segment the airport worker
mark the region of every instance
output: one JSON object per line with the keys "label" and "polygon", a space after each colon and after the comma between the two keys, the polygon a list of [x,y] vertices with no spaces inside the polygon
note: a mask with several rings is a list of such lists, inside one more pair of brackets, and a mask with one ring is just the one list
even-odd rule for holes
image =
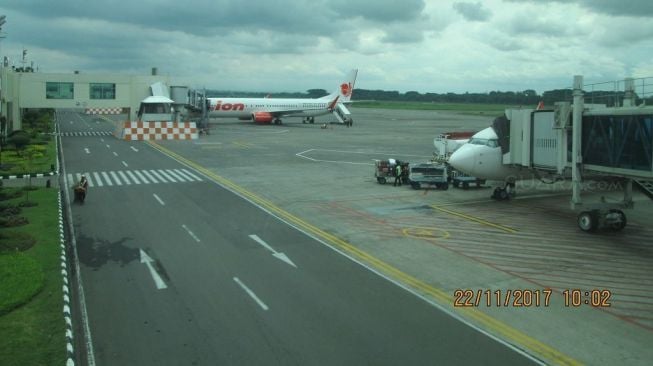
{"label": "airport worker", "polygon": [[83,175],[82,174],[79,184],[80,188],[81,187],[85,190],[87,190],[88,186],[88,182],[86,177]]}
{"label": "airport worker", "polygon": [[396,172],[395,177],[394,186],[397,186],[397,182],[400,187],[402,185],[401,181],[402,171],[401,165],[399,162],[396,166]]}

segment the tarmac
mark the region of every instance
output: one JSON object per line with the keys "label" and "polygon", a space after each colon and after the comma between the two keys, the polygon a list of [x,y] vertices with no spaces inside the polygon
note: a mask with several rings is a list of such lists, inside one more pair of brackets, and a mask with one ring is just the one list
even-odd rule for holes
{"label": "tarmac", "polygon": [[[568,182],[548,184],[535,180],[518,182],[516,199],[506,202],[491,201],[492,181],[480,188],[437,190],[414,190],[409,186],[378,185],[374,176],[374,160],[392,158],[414,162],[427,161],[433,154],[433,138],[439,133],[455,131],[478,131],[490,125],[495,116],[469,115],[450,112],[370,109],[352,107],[353,127],[331,124],[332,116],[318,117],[315,124],[302,124],[300,119],[286,118],[283,125],[256,125],[250,122],[212,119],[210,133],[195,141],[161,141],[157,144],[304,221],[333,237],[334,247],[438,307],[466,320],[470,324],[552,364],[646,365],[653,357],[653,229],[650,224],[653,207],[649,198],[638,192],[634,193],[635,209],[625,211],[629,225],[621,232],[603,231],[591,234],[581,232],[576,225],[576,213],[570,209],[571,190]],[[619,199],[623,193],[606,184],[592,183],[582,193],[586,203]]]}

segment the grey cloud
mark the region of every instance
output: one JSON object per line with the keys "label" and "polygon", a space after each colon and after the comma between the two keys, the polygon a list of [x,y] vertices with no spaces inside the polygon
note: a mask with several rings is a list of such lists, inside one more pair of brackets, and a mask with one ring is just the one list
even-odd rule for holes
{"label": "grey cloud", "polygon": [[398,26],[393,27],[386,27],[385,35],[382,39],[383,42],[388,43],[394,43],[398,44],[407,43],[413,43],[420,42],[424,40],[424,35],[423,31],[417,30],[410,27]]}
{"label": "grey cloud", "polygon": [[540,19],[534,16],[529,18],[517,15],[513,19],[509,25],[512,34],[532,34],[550,37],[557,37],[569,35],[573,33],[570,28],[568,22],[564,22],[544,19]]}
{"label": "grey cloud", "polygon": [[621,16],[644,17],[649,17],[653,16],[653,1],[647,0],[503,0],[509,2],[528,2],[541,4],[544,3],[555,3],[566,4],[575,3],[595,12],[608,15]]}
{"label": "grey cloud", "polygon": [[479,2],[475,3],[467,2],[457,2],[452,5],[454,9],[459,13],[466,19],[470,21],[484,21],[488,20],[491,16],[491,11],[483,7],[483,5]]}
{"label": "grey cloud", "polygon": [[341,17],[347,18],[358,17],[368,20],[378,22],[394,22],[399,21],[404,22],[418,19],[422,15],[425,5],[423,0],[360,0],[356,1],[344,0],[336,0],[329,3],[328,7],[333,7]]}

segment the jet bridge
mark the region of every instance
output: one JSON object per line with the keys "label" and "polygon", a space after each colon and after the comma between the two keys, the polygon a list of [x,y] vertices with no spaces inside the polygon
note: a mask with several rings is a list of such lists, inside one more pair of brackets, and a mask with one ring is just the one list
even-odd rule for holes
{"label": "jet bridge", "polygon": [[[626,82],[623,105],[616,107],[607,107],[603,105],[584,104],[582,78],[578,75],[574,80],[574,103],[565,102],[556,103],[553,109],[544,110],[526,109],[507,109],[504,118],[495,119],[493,127],[498,136],[503,156],[503,164],[533,171],[543,180],[554,181],[571,178],[573,192],[571,203],[572,209],[579,210],[578,225],[583,231],[592,231],[600,227],[608,227],[619,230],[626,226],[626,216],[620,209],[633,208],[632,193],[633,180],[644,189],[653,189],[653,107],[643,105],[635,106],[635,94],[632,82]],[[584,180],[610,180],[624,186],[624,199],[620,202],[611,204],[604,202],[584,204],[580,198]],[[649,196],[653,198],[653,191],[649,191]]]}

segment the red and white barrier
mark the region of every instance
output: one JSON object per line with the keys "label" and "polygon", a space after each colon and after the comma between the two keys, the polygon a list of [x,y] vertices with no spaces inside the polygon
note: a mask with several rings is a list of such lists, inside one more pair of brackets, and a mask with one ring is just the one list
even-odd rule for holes
{"label": "red and white barrier", "polygon": [[130,141],[157,140],[189,140],[198,138],[198,131],[195,122],[131,122],[127,121],[116,131],[116,137]]}
{"label": "red and white barrier", "polygon": [[116,108],[87,108],[85,113],[88,115],[105,114],[121,114],[123,113],[123,109],[122,107],[118,107]]}

